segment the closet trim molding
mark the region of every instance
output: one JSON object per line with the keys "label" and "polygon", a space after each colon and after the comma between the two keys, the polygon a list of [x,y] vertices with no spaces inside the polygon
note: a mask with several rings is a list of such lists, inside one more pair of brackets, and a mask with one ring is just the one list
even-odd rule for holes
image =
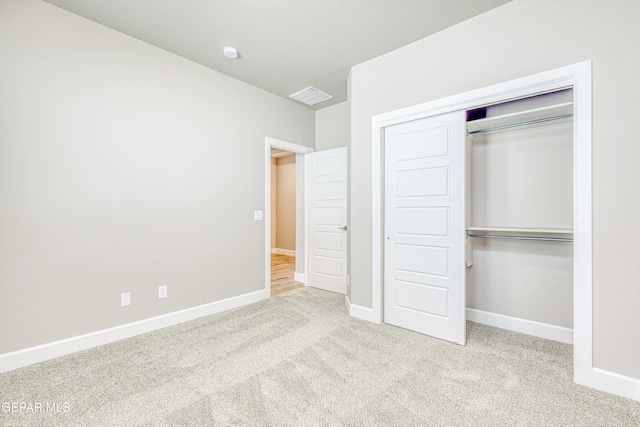
{"label": "closet trim molding", "polygon": [[[574,263],[573,293],[574,297],[574,382],[596,389],[604,389],[596,377],[593,366],[592,317],[593,308],[592,299],[592,179],[592,115],[591,60],[536,74],[378,115],[372,117],[372,314],[371,319],[378,323],[383,321],[383,213],[384,206],[382,160],[385,127],[460,110],[472,109],[562,89],[573,88],[574,98]],[[624,395],[624,390],[613,391],[608,386],[606,391]]]}

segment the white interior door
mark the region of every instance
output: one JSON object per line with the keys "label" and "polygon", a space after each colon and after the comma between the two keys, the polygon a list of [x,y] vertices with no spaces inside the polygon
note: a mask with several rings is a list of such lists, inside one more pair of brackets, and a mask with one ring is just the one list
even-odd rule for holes
{"label": "white interior door", "polygon": [[346,294],[347,278],[347,147],[337,149],[315,152],[308,155],[309,181],[309,274],[308,285],[337,293]]}
{"label": "white interior door", "polygon": [[385,128],[385,205],[384,322],[464,345],[466,340],[465,253],[465,111],[459,111],[392,126]]}

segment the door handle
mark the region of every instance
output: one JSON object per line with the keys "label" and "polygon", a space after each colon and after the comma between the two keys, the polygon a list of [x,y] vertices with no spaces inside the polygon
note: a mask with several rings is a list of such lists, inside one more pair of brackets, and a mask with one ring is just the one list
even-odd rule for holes
{"label": "door handle", "polygon": [[338,228],[339,228],[346,231],[347,230],[347,226],[346,225],[344,226],[338,226]]}

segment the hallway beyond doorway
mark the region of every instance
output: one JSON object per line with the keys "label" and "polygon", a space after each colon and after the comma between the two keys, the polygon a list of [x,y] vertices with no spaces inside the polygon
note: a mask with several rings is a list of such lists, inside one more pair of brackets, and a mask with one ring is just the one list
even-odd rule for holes
{"label": "hallway beyond doorway", "polygon": [[275,296],[289,291],[304,286],[302,283],[294,281],[295,263],[295,258],[296,257],[278,254],[271,254],[271,296]]}

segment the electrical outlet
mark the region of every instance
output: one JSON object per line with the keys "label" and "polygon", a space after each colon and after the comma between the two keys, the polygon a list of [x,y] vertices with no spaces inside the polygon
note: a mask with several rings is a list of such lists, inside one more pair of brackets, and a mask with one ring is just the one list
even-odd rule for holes
{"label": "electrical outlet", "polygon": [[165,285],[163,286],[159,286],[158,289],[158,298],[160,299],[167,298],[167,286]]}
{"label": "electrical outlet", "polygon": [[258,210],[254,211],[254,220],[258,221],[262,221],[264,218],[263,211],[261,210]]}
{"label": "electrical outlet", "polygon": [[129,306],[130,304],[130,292],[125,292],[127,293],[121,293],[121,307]]}

